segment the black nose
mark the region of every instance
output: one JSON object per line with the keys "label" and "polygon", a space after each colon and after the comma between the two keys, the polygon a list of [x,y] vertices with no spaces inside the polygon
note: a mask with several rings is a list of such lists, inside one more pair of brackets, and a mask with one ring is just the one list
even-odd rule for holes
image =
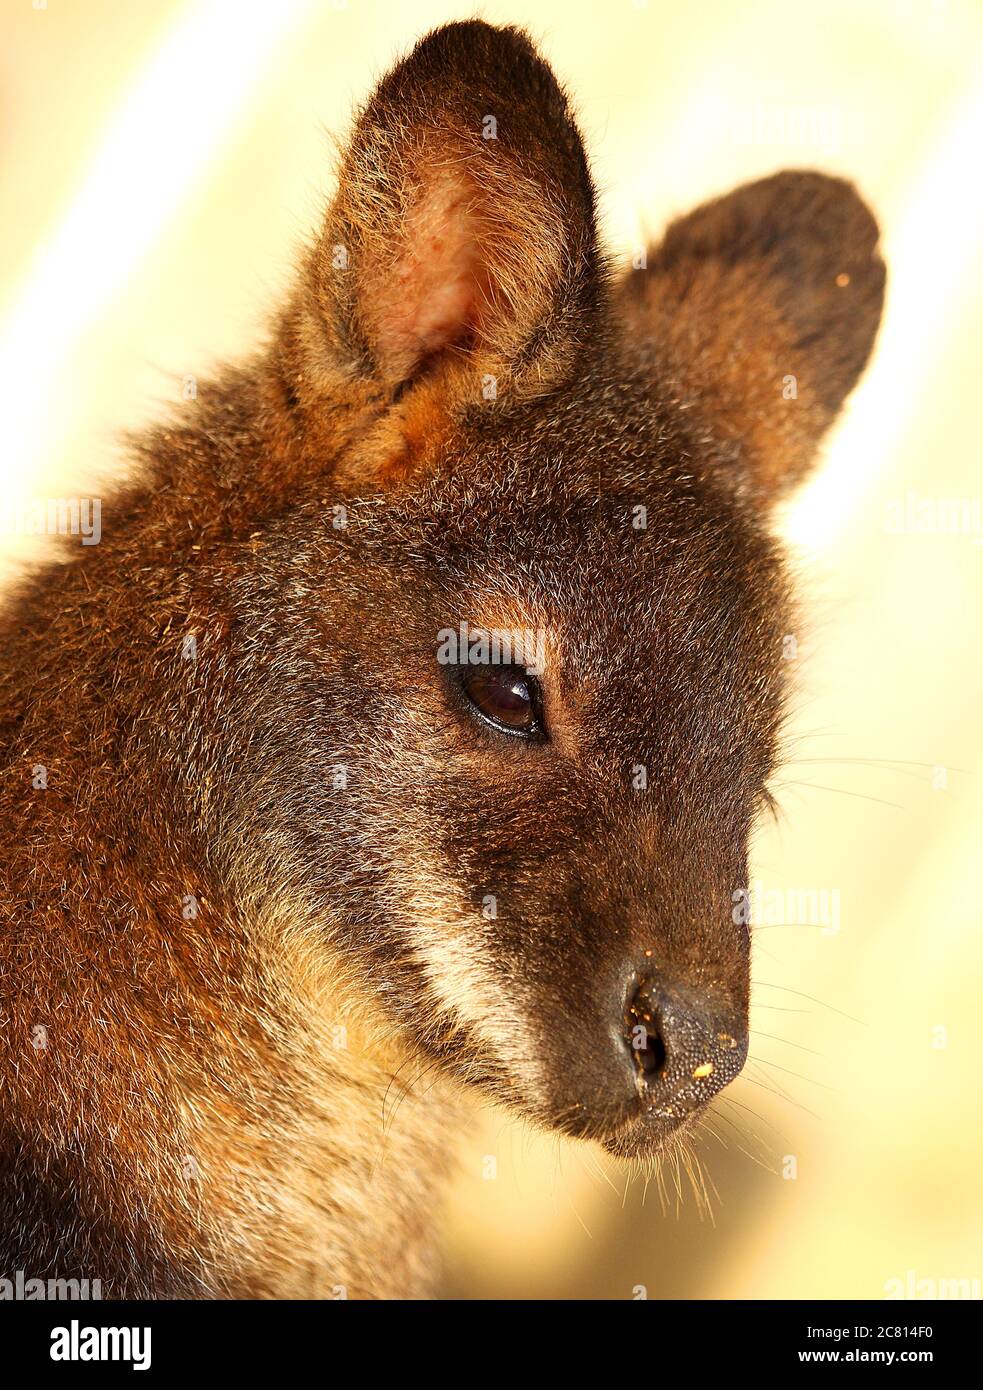
{"label": "black nose", "polygon": [[736,1022],[729,1010],[721,1011],[693,990],[671,987],[654,979],[643,980],[629,995],[624,1018],[624,1036],[636,1069],[636,1084],[650,1107],[669,1118],[677,1118],[711,1099],[738,1075],[747,1057],[747,1024]]}

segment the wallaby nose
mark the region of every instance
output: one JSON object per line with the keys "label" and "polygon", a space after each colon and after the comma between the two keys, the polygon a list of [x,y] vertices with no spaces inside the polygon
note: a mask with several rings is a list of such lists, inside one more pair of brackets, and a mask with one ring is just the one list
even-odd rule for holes
{"label": "wallaby nose", "polygon": [[670,1118],[677,1118],[711,1099],[738,1075],[747,1057],[748,1044],[746,1023],[737,1024],[728,1011],[723,1016],[693,990],[673,989],[653,979],[643,980],[628,998],[625,1014],[624,1037],[636,1067],[636,1082],[650,1107]]}

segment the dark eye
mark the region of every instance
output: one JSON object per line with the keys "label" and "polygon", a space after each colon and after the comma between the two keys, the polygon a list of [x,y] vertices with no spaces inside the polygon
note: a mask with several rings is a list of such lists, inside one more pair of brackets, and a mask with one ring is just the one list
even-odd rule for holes
{"label": "dark eye", "polygon": [[461,683],[467,698],[481,716],[491,724],[510,734],[530,735],[540,731],[540,700],[538,682],[520,667],[481,665],[461,668]]}

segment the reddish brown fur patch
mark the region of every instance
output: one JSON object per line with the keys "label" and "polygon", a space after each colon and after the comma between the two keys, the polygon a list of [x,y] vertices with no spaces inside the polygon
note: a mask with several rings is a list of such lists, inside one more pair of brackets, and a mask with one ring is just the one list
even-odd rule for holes
{"label": "reddish brown fur patch", "polygon": [[[647,269],[626,275],[620,296],[630,326],[648,346],[655,374],[669,372],[726,445],[727,462],[737,487],[750,483],[765,501],[795,486],[813,460],[816,446],[867,362],[882,309],[885,276],[876,223],[852,186],[840,180],[806,172],[785,172],[744,187],[678,220],[647,257]],[[794,378],[794,395],[784,389],[788,378]]]}

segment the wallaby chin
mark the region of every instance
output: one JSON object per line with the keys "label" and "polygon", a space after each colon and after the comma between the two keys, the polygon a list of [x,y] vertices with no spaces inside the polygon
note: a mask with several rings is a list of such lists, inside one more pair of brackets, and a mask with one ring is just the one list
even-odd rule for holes
{"label": "wallaby chin", "polygon": [[102,1279],[106,1296],[418,1297],[433,1288],[442,1185],[473,1100],[490,1097],[537,1124],[644,1165],[691,1129],[747,1058],[750,941],[743,901],[749,836],[779,757],[791,603],[769,509],[801,477],[865,363],[879,322],[884,276],[873,218],[847,183],[794,171],[737,190],[678,221],[640,267],[617,279],[599,249],[591,173],[564,94],[524,34],[471,21],[436,30],[384,79],[356,121],[328,216],[264,353],[200,386],[185,413],[135,440],[135,479],[104,505],[101,543],[22,582],[3,616],[0,951],[1,1269]]}

